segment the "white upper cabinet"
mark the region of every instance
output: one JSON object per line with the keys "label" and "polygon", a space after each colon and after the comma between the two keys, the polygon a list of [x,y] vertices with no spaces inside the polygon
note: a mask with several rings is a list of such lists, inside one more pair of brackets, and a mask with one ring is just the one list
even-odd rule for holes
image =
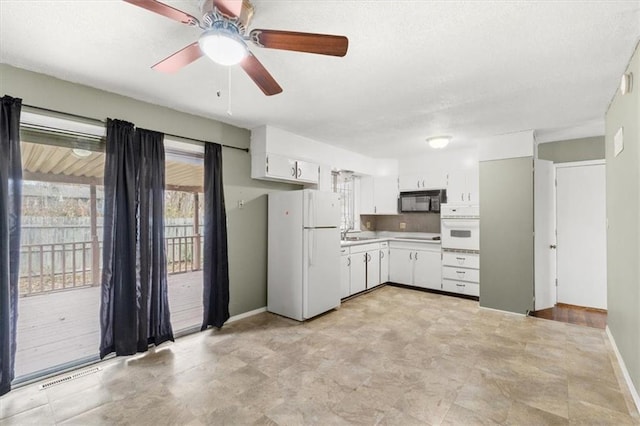
{"label": "white upper cabinet", "polygon": [[426,173],[406,175],[399,176],[399,191],[415,191],[437,189],[442,189],[446,187],[446,173],[442,172],[426,172]]}
{"label": "white upper cabinet", "polygon": [[299,160],[285,156],[269,153],[257,153],[252,155],[252,178],[300,183],[318,184],[319,180],[319,165],[314,163]]}
{"label": "white upper cabinet", "polygon": [[447,187],[447,204],[479,204],[479,181],[478,170],[456,170],[448,172]]}
{"label": "white upper cabinet", "polygon": [[265,176],[290,180],[296,180],[296,161],[292,159],[277,155],[271,154],[266,156],[265,163]]}
{"label": "white upper cabinet", "polygon": [[304,161],[296,160],[296,180],[307,183],[319,183],[319,165],[314,163]]}
{"label": "white upper cabinet", "polygon": [[398,214],[398,191],[397,176],[366,176],[360,178],[360,214]]}

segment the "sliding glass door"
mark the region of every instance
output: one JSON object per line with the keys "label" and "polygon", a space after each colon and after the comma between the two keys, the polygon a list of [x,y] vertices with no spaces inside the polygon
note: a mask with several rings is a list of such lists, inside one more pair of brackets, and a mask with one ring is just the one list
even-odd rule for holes
{"label": "sliding glass door", "polygon": [[21,145],[24,171],[22,233],[21,246],[16,365],[16,378],[22,379],[40,375],[74,364],[97,358],[99,342],[99,316],[103,196],[102,177],[104,166],[104,153],[100,151],[100,139],[84,141],[82,149],[72,147],[79,143],[77,138],[54,135],[49,139],[46,133],[23,132]]}
{"label": "sliding glass door", "polygon": [[169,302],[174,333],[178,335],[197,330],[201,327],[203,313],[203,270],[203,217],[204,205],[203,192],[204,172],[202,160],[201,147],[165,141],[166,152],[165,230],[167,261]]}

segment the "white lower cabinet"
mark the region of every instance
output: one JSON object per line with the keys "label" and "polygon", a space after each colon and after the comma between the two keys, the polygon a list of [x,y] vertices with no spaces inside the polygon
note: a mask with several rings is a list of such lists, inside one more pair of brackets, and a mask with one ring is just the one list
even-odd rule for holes
{"label": "white lower cabinet", "polygon": [[341,298],[347,298],[350,294],[350,265],[351,261],[350,256],[350,252],[349,248],[342,248],[341,251],[340,281],[341,287]]}
{"label": "white lower cabinet", "polygon": [[479,284],[470,282],[456,281],[447,279],[443,279],[442,283],[443,285],[443,290],[448,292],[473,296],[479,296]]}
{"label": "white lower cabinet", "polygon": [[367,260],[366,263],[367,263],[366,272],[367,277],[366,282],[366,288],[368,289],[372,288],[381,284],[380,279],[380,250],[378,249],[366,251]]}
{"label": "white lower cabinet", "polygon": [[465,252],[447,252],[443,252],[442,261],[442,289],[448,292],[479,297],[479,254],[474,252],[473,253]]}
{"label": "white lower cabinet", "polygon": [[389,278],[391,282],[401,284],[411,285],[413,281],[413,269],[414,265],[413,260],[413,255],[414,251],[410,250],[395,248],[390,248],[390,259]]}
{"label": "white lower cabinet", "polygon": [[341,248],[341,280],[342,298],[352,295],[377,286],[389,281],[389,242],[383,242],[381,243],[367,243]]}
{"label": "white lower cabinet", "polygon": [[[367,279],[366,274],[366,252],[352,252],[349,259],[351,259],[350,266],[350,295],[366,290],[366,283]],[[356,247],[352,247],[353,250]]]}
{"label": "white lower cabinet", "polygon": [[390,274],[389,279],[391,282],[425,288],[436,289],[441,289],[441,249],[439,244],[427,243],[392,242],[390,245]]}
{"label": "white lower cabinet", "polygon": [[380,275],[379,284],[385,283],[389,281],[389,242],[381,242],[379,251],[380,265]]}
{"label": "white lower cabinet", "polygon": [[437,251],[433,250],[417,250],[414,255],[414,261],[415,265],[414,274],[414,286],[432,289],[441,289],[441,256],[440,249],[439,246]]}

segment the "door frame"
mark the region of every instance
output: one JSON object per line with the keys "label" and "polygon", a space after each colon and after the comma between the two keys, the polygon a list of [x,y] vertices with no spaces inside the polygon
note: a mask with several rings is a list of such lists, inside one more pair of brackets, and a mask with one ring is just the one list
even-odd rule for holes
{"label": "door frame", "polygon": [[[554,174],[553,197],[554,201],[553,224],[555,232],[554,233],[555,239],[554,244],[557,244],[557,214],[558,216],[557,207],[557,170],[562,168],[583,167],[603,165],[606,169],[606,159],[600,159],[598,160],[592,160],[558,163],[554,163]],[[558,266],[557,249],[554,254],[556,258],[555,264],[556,268],[552,273],[555,278],[555,284],[554,301],[555,299],[554,307],[558,302]],[[608,286],[608,282],[605,282],[605,286]],[[605,198],[606,196],[606,188],[605,190]],[[605,226],[605,233],[606,231],[606,224]]]}
{"label": "door frame", "polygon": [[[534,163],[534,311],[544,310],[555,306],[557,299],[555,280],[556,276],[556,255],[548,252],[549,246],[555,244],[556,217],[556,197],[555,188],[556,170],[554,161],[535,158]],[[539,215],[544,215],[548,220],[545,227],[539,227]],[[548,174],[544,179],[540,177],[540,169],[547,169]],[[539,207],[543,204],[548,204],[543,207]],[[539,250],[544,250],[543,254]],[[543,203],[540,198],[544,199]]]}
{"label": "door frame", "polygon": [[[554,163],[553,168],[554,179],[553,192],[554,205],[553,224],[555,231],[555,244],[558,244],[558,204],[557,200],[558,184],[558,169],[564,169],[574,167],[605,166],[606,170],[607,163],[605,159],[599,160],[573,161],[565,163]],[[554,297],[555,301],[554,306],[558,303],[558,250],[555,251],[556,263],[556,269],[553,273],[556,281],[556,289]],[[605,286],[608,287],[609,283],[605,280]],[[607,226],[605,223],[605,233]]]}

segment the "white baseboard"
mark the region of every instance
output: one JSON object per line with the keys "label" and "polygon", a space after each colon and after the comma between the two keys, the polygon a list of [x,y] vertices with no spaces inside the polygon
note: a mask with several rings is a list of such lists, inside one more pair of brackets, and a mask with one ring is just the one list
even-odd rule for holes
{"label": "white baseboard", "polygon": [[249,317],[262,313],[267,311],[267,306],[256,309],[240,314],[232,316],[226,321],[226,323],[230,323]]}
{"label": "white baseboard", "polygon": [[640,411],[640,397],[632,381],[623,359],[618,349],[614,338],[610,331],[610,330],[607,324],[606,329],[606,333],[610,341],[615,353],[617,360],[630,393],[638,411]]}

